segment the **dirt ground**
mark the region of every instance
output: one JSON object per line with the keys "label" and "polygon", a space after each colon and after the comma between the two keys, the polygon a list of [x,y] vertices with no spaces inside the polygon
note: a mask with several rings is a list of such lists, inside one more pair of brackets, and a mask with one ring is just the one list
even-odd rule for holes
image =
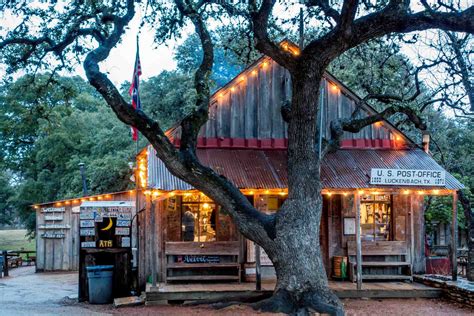
{"label": "dirt ground", "polygon": [[[77,303],[77,273],[34,273],[34,267],[22,267],[10,270],[10,277],[0,279],[0,315],[66,315],[70,316],[101,315],[204,315],[267,315],[263,313],[258,313],[245,306],[233,306],[220,310],[216,310],[209,306],[190,307],[186,306],[141,306],[115,309],[110,305],[90,305],[86,303]],[[426,316],[449,315],[473,315],[474,311],[444,300],[436,299],[411,299],[357,300],[347,299],[343,301],[347,315],[368,315],[372,316],[383,315],[421,315]]]}

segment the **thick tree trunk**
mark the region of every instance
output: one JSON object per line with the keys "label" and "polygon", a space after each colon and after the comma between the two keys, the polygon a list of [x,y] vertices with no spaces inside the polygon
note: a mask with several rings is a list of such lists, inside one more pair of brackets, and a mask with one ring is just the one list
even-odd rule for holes
{"label": "thick tree trunk", "polygon": [[289,191],[288,198],[276,215],[276,237],[271,245],[264,248],[273,262],[277,276],[277,283],[274,295],[269,299],[258,303],[256,307],[263,310],[289,313],[314,311],[339,315],[343,314],[342,304],[337,297],[329,288],[321,252],[319,235],[322,206],[321,186],[318,151],[318,115],[319,85],[322,79],[323,69],[311,77],[303,77],[293,76],[293,93],[288,134],[289,140],[288,157]]}
{"label": "thick tree trunk", "polygon": [[468,281],[474,281],[474,215],[471,207],[471,203],[464,193],[462,191],[458,191],[459,202],[460,201],[463,208],[464,213],[466,221],[467,231],[467,235],[468,253],[466,274]]}

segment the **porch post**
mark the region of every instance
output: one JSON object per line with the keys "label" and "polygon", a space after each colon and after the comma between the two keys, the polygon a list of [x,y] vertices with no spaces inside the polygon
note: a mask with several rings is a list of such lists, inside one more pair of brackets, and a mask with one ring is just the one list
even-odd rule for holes
{"label": "porch post", "polygon": [[361,238],[360,215],[360,199],[359,194],[356,190],[354,197],[354,202],[356,210],[356,219],[355,217],[356,225],[356,268],[357,286],[357,290],[361,290],[362,288],[362,263],[361,242]]}
{"label": "porch post", "polygon": [[259,291],[261,290],[261,263],[260,256],[261,254],[260,247],[259,245],[255,243],[255,256],[256,274],[256,290]]}
{"label": "porch post", "polygon": [[414,195],[410,194],[410,262],[411,266],[410,268],[410,272],[411,276],[413,273],[414,263],[415,249],[414,251],[415,246],[415,242],[414,221],[414,209],[413,205],[414,201],[413,196]]}
{"label": "porch post", "polygon": [[457,192],[453,191],[453,199],[452,226],[452,230],[451,228],[452,235],[451,239],[452,269],[452,280],[455,281],[457,280],[457,242],[458,232],[457,211]]}
{"label": "porch post", "polygon": [[156,252],[156,228],[155,211],[156,201],[151,198],[150,209],[150,215],[151,237],[151,270],[152,284],[152,288],[156,288],[157,280],[156,265],[157,267]]}

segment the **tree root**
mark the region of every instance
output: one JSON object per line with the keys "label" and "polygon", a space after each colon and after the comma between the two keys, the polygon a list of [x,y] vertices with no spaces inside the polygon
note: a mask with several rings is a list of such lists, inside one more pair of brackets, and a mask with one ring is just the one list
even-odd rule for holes
{"label": "tree root", "polygon": [[255,310],[264,312],[281,313],[300,316],[304,316],[309,315],[315,312],[325,314],[340,316],[344,316],[344,310],[338,297],[330,291],[312,291],[304,294],[299,300],[295,300],[294,296],[291,292],[284,290],[278,290],[269,298],[267,292],[257,296],[235,296],[210,300],[195,301],[184,304],[188,306],[209,305],[216,309],[221,309],[236,305],[250,306]]}
{"label": "tree root", "polygon": [[302,298],[296,301],[291,293],[285,290],[278,290],[273,296],[267,299],[251,304],[249,305],[256,310],[267,312],[282,313],[301,316],[309,315],[314,312],[338,316],[344,316],[344,310],[342,304],[337,296],[330,291],[312,291],[304,294]]}

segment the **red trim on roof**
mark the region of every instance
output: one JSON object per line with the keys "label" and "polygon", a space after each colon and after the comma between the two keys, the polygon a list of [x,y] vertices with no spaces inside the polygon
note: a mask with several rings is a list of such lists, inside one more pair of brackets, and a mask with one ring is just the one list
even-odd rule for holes
{"label": "red trim on roof", "polygon": [[[286,149],[288,145],[288,139],[278,138],[257,139],[253,138],[248,139],[244,138],[208,138],[200,137],[197,141],[197,148],[222,148],[245,149]],[[410,144],[403,140],[377,139],[367,139],[361,138],[359,139],[345,139],[341,141],[341,148],[372,149],[408,149]],[[176,147],[180,146],[180,138],[174,138],[173,143]]]}

